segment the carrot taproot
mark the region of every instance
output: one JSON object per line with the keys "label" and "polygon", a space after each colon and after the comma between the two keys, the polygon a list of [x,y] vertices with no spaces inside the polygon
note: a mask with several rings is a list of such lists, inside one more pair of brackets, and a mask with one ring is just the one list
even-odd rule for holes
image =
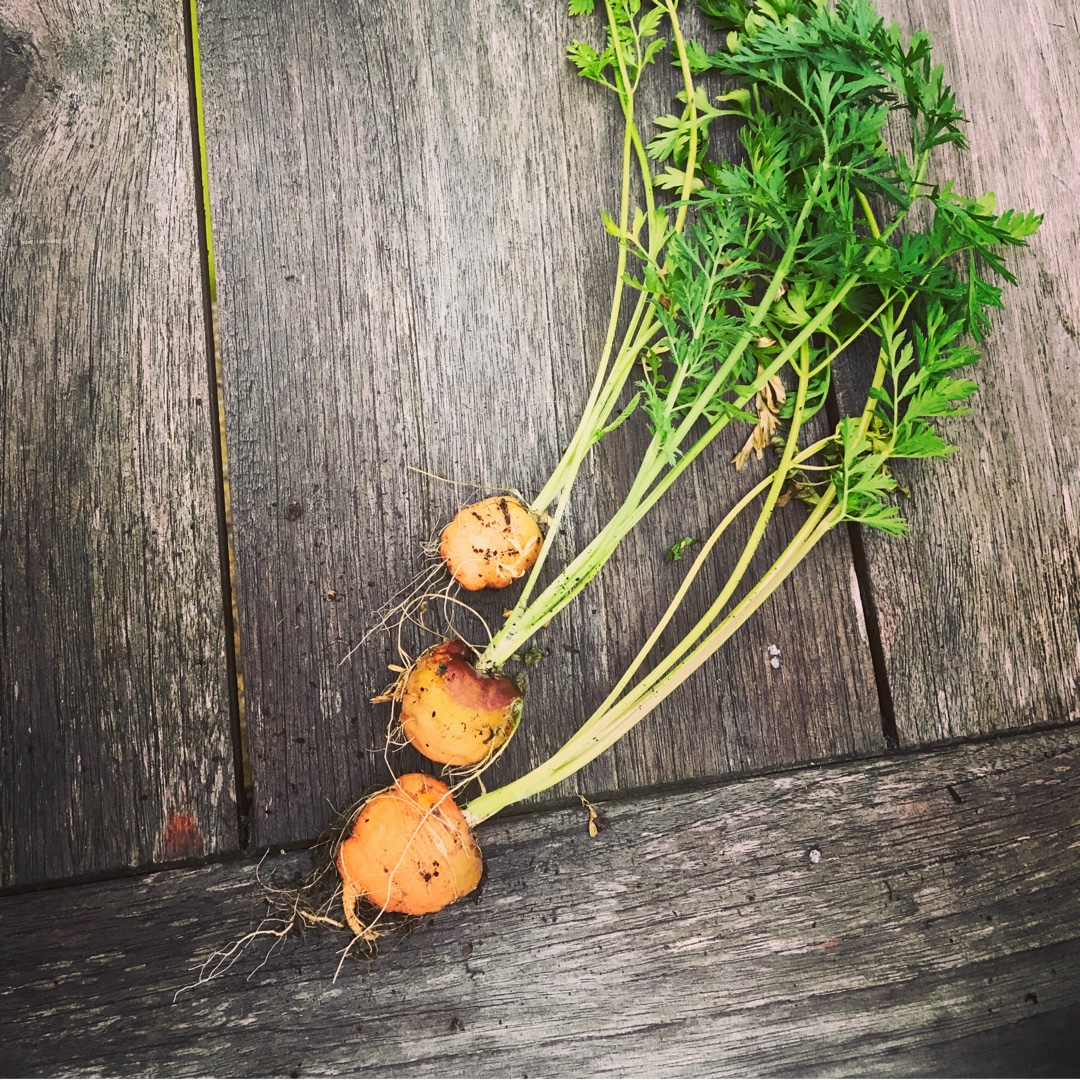
{"label": "carrot taproot", "polygon": [[454,578],[467,590],[474,591],[486,588],[504,588],[520,578],[530,569],[539,554],[543,539],[541,530],[535,519],[517,500],[505,495],[487,498],[463,508],[442,532],[439,553]]}
{"label": "carrot taproot", "polygon": [[414,915],[435,912],[476,889],[482,874],[482,856],[469,828],[446,783],[420,773],[402,775],[394,784],[370,797],[361,807],[350,834],[337,851],[336,864],[342,882],[345,919],[354,933],[363,937],[367,931],[355,911],[357,901],[363,899],[382,911]]}
{"label": "carrot taproot", "polygon": [[417,659],[403,682],[399,717],[405,737],[422,753],[433,761],[453,766],[477,765],[499,749],[511,735],[520,718],[523,694],[517,684],[507,676],[479,673],[474,666],[475,653],[459,640],[447,640],[429,648]]}

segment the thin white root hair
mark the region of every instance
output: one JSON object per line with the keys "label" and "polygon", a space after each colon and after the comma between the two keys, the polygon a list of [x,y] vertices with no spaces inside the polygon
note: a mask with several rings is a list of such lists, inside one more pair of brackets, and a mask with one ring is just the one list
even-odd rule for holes
{"label": "thin white root hair", "polygon": [[[445,567],[439,551],[442,530],[440,527],[431,538],[420,545],[427,565],[422,569],[401,589],[375,612],[373,623],[339,663],[344,664],[362,646],[375,635],[381,632],[392,632],[395,625],[399,623],[403,609],[411,609],[419,597],[437,595],[433,588],[435,581],[445,573]],[[525,496],[515,489],[454,481],[414,466],[405,466],[409,470],[450,485],[470,488],[479,493],[486,492],[501,493],[511,496],[523,505],[527,505]],[[457,583],[451,577],[445,590],[448,594]]]}
{"label": "thin white root hair", "polygon": [[430,478],[454,487],[464,487],[471,488],[478,493],[486,493],[510,495],[526,507],[529,503],[524,494],[517,489],[501,486],[495,486],[472,482],[456,481],[414,466],[406,465],[407,470]]}
{"label": "thin white root hair", "polygon": [[287,900],[283,907],[287,914],[279,916],[269,914],[261,919],[255,930],[244,935],[224,949],[215,951],[198,967],[198,979],[177,990],[173,998],[173,1004],[183,992],[205,985],[229,972],[257,939],[269,937],[274,940],[258,965],[245,977],[249,980],[266,965],[277,948],[300,925],[310,926],[325,925],[344,930],[345,925],[341,920],[332,918],[329,913],[341,892],[340,885],[320,907],[313,908],[304,904],[304,893],[315,887],[326,872],[325,868],[300,887],[287,888],[266,883],[261,876],[262,866],[269,853],[269,849],[261,858],[256,868],[256,881],[267,895],[267,903],[271,910],[280,903],[279,897]]}
{"label": "thin white root hair", "polygon": [[434,565],[428,565],[392,598],[376,611],[373,623],[339,662],[339,666],[344,665],[357,651],[377,634],[384,633],[393,634],[400,623],[403,610],[410,609],[419,596],[432,596],[432,587],[437,579],[442,576],[443,570],[441,561]]}
{"label": "thin white root hair", "polygon": [[[454,622],[451,611],[454,606],[465,611],[480,623],[489,643],[492,637],[489,624],[475,609],[446,589],[436,593],[426,593],[413,596],[407,603],[400,605],[395,633],[395,644],[400,664],[388,666],[395,675],[395,679],[387,688],[371,699],[373,703],[400,700],[403,688],[416,661],[405,648],[403,637],[406,627],[411,625],[441,641],[455,636],[476,653],[482,652],[485,646],[468,640]],[[445,629],[429,625],[425,620],[430,604],[436,601],[441,604]]]}

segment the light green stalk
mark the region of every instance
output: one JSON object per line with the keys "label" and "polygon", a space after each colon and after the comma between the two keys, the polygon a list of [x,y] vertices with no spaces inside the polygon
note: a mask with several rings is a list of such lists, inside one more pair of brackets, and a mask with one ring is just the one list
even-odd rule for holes
{"label": "light green stalk", "polygon": [[[832,440],[823,440],[800,453],[798,443],[810,374],[809,346],[800,349],[798,391],[783,455],[776,471],[744,496],[722,520],[691,567],[682,586],[659,623],[612,692],[569,741],[546,762],[515,781],[472,800],[464,810],[471,825],[481,822],[512,803],[539,794],[577,772],[617,741],[694,672],[751,617],[833,526],[843,519],[843,505],[837,504],[835,488],[829,485],[798,532],[772,566],[725,618],[716,622],[742,580],[763,539],[777,501],[791,473]],[[674,614],[712,548],[738,514],[767,488],[768,494],[740,558],[713,604],[675,649],[629,692],[623,693]]]}
{"label": "light green stalk", "polygon": [[[478,660],[481,668],[498,669],[526,643],[540,627],[569,604],[601,569],[626,534],[641,520],[682,473],[731,421],[728,414],[718,418],[672,466],[655,438],[647,452],[634,483],[620,508],[604,528],[527,609],[519,603]],[[845,285],[834,298],[774,360],[734,404],[736,408],[744,408],[761,388],[806,344],[812,334],[827,321],[853,285],[853,281]],[[732,351],[722,370],[727,378],[752,338],[748,337]],[[690,429],[685,423],[678,430],[688,435]]]}
{"label": "light green stalk", "polygon": [[[721,416],[671,465],[670,454],[680,447],[754,339],[790,271],[800,239],[824,176],[831,166],[828,139],[824,134],[825,149],[809,194],[792,231],[788,246],[745,330],[667,443],[653,436],[633,484],[618,511],[589,544],[532,603],[528,603],[536,577],[535,568],[517,604],[478,660],[480,670],[497,670],[524,647],[533,635],[581,592],[612,555],[625,535],[644,517],[677,478],[731,422],[730,412]],[[732,406],[741,410],[803,348],[813,334],[824,328],[861,278],[856,271],[838,285],[831,298],[771,362]],[[908,211],[898,214],[882,232],[863,193],[857,193],[875,240],[886,241],[907,217]],[[896,294],[891,292],[877,309],[826,359],[831,361],[895,302]],[[920,159],[911,190],[912,197],[922,183],[930,157],[927,151]],[[881,248],[875,248],[866,257],[867,266],[876,258]],[[875,379],[885,377],[880,363]],[[869,425],[873,402],[862,429]]]}
{"label": "light green stalk", "polygon": [[[525,611],[562,522],[572,488],[586,456],[604,430],[636,361],[660,329],[644,292],[639,297],[613,363],[611,359],[621,313],[625,287],[629,241],[620,238],[616,278],[607,331],[597,370],[580,422],[558,465],[528,510],[539,518],[554,501],[555,509],[548,520],[544,542],[508,621]],[[688,102],[690,124],[687,170],[674,229],[665,236],[655,229],[656,213],[654,184],[647,155],[635,118],[635,95],[638,81],[631,82],[611,3],[605,2],[610,32],[620,73],[619,96],[625,119],[619,228],[625,236],[630,229],[631,158],[636,157],[644,194],[649,241],[648,258],[655,263],[669,239],[684,228],[693,181],[698,142],[694,88],[685,44],[677,14],[678,0],[663,0],[675,41],[675,48]]]}
{"label": "light green stalk", "polygon": [[[835,487],[829,484],[800,529],[771,567],[724,618],[720,617],[741,583],[761,543],[781,494],[789,478],[834,439],[826,438],[801,451],[797,448],[812,370],[808,333],[798,343],[796,401],[779,467],[742,497],[726,515],[703,546],[667,610],[613,690],[569,741],[549,760],[518,779],[471,801],[464,810],[471,824],[483,821],[508,805],[543,792],[578,771],[622,737],[713,655],[761,606],[835,525],[844,519],[845,501],[838,502]],[[739,559],[713,603],[683,640],[627,693],[627,688],[670,622],[711,551],[735,519],[765,491],[767,495]],[[832,362],[862,331],[888,311],[887,320],[895,326],[897,293],[891,293],[868,319],[817,366]],[[881,387],[887,368],[887,350],[882,344],[872,386]],[[869,395],[859,423],[860,436],[868,430],[877,400]],[[868,203],[863,198],[862,207],[875,239],[882,234]],[[904,296],[898,318],[903,319],[915,295]]]}

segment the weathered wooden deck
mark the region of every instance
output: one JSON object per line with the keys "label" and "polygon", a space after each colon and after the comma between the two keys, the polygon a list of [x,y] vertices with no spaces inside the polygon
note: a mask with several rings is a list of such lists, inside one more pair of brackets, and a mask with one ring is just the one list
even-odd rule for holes
{"label": "weathered wooden deck", "polygon": [[[305,870],[304,848],[383,774],[384,712],[367,701],[386,682],[387,640],[360,641],[376,608],[423,566],[419,547],[470,492],[432,478],[533,490],[542,482],[573,428],[601,336],[614,259],[598,218],[617,192],[613,103],[575,77],[561,57],[572,32],[561,0],[480,0],[402,5],[336,0],[202,0],[198,9],[221,381],[216,385],[189,15],[179,0],[0,0],[0,937],[0,1074],[309,1075],[1076,1075],[1080,1060],[1080,278],[1080,8],[1070,0],[878,0],[887,17],[930,30],[972,124],[961,184],[1047,213],[981,363],[975,413],[950,427],[960,450],[946,464],[908,470],[910,539],[835,534],[732,642],[622,744],[544,802],[481,830],[489,875],[480,897],[424,921],[372,960],[349,959],[333,981],[345,938],[328,930],[252,949],[222,978],[180,994],[209,954],[253,929],[261,913],[256,876]],[[661,554],[677,538],[706,532],[739,485],[725,444],[689,474],[575,607],[544,632],[530,698],[555,704],[528,722],[493,778],[509,778],[557,747],[605,694],[681,575]],[[618,501],[640,433],[629,423],[600,444],[585,471],[561,552],[577,549]],[[228,575],[219,408],[224,421],[235,573]],[[612,827],[590,840],[576,791],[602,803]],[[505,596],[479,602],[495,618]]]}

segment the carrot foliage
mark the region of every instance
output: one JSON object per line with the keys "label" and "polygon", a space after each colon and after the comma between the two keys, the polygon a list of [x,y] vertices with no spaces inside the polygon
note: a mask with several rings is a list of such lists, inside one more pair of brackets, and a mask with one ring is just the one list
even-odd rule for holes
{"label": "carrot foliage", "polygon": [[[664,215],[652,208],[618,233],[640,270],[625,276],[647,307],[633,316],[643,364],[632,404],[643,409],[652,436],[623,505],[596,537],[534,601],[529,587],[481,661],[498,667],[589,583],[621,541],[690,463],[733,421],[754,425],[736,464],[761,455],[796,405],[783,388],[806,369],[803,423],[826,404],[834,366],[868,329],[885,343],[887,377],[876,380],[871,396],[886,407],[872,425],[840,426],[836,486],[852,519],[896,533],[903,525],[881,498],[893,488],[885,458],[945,452],[925,418],[949,414],[972,387],[946,374],[973,355],[954,342],[964,334],[979,339],[988,325],[986,309],[1000,304],[1000,291],[989,276],[1012,280],[1000,249],[1021,243],[1039,226],[1037,214],[995,213],[993,195],[972,199],[956,194],[951,183],[927,180],[931,153],[944,144],[963,149],[962,116],[922,33],[905,42],[896,27],[887,26],[867,0],[845,0],[833,11],[817,0],[779,0],[774,4],[705,0],[704,10],[727,34],[725,46],[713,51],[691,41],[681,48],[689,74],[682,115],[662,117],[646,152],[685,193],[678,212],[691,214],[690,225],[655,242]],[[638,33],[659,6],[624,33],[619,18],[635,19],[641,3],[608,4],[609,45],[602,51],[575,44],[570,55],[584,75],[598,81],[636,80],[657,43]],[[705,157],[709,124],[734,115],[743,152],[739,161],[714,161]],[[619,40],[641,61],[622,65],[614,76]],[[702,86],[718,78],[723,92],[709,98]],[[643,222],[650,221],[653,241],[640,241]],[[806,480],[802,490],[810,502],[819,486]]]}
{"label": "carrot foliage", "polygon": [[[899,536],[907,530],[893,499],[898,486],[890,468],[897,459],[946,457],[952,451],[936,421],[963,413],[976,385],[957,373],[974,362],[1005,284],[1016,280],[1006,261],[1008,249],[1023,246],[1042,221],[1035,212],[997,211],[994,195],[961,196],[950,180],[930,177],[931,157],[939,146],[965,150],[964,118],[923,33],[906,40],[879,17],[869,0],[843,0],[832,10],[821,0],[700,0],[703,10],[727,36],[719,50],[688,42],[684,51],[695,81],[695,116],[667,117],[648,150],[689,188],[690,225],[668,242],[663,263],[638,253],[643,270],[633,281],[661,331],[646,348],[638,393],[652,436],[632,488],[614,519],[517,621],[510,620],[491,645],[496,656],[506,640],[519,642],[581,590],[625,534],[696,455],[733,421],[754,425],[736,465],[771,447],[779,457],[773,471],[730,508],[700,549],[669,609],[606,700],[552,759],[512,783],[472,800],[466,814],[474,822],[567,778],[622,736],[731,637],[834,526],[847,521]],[[639,675],[699,570],[733,520],[758,507],[749,538],[715,600],[684,639]],[[832,434],[805,445],[806,422],[827,404],[840,408],[829,392],[835,366],[850,363],[856,341],[873,347],[877,359],[861,410],[835,420]],[[748,585],[743,579],[776,509],[794,497],[808,508],[793,538],[760,579]],[[704,126],[725,114],[738,116],[741,159],[722,162],[680,151],[694,125]],[[723,92],[709,100],[701,87],[716,77]]]}

